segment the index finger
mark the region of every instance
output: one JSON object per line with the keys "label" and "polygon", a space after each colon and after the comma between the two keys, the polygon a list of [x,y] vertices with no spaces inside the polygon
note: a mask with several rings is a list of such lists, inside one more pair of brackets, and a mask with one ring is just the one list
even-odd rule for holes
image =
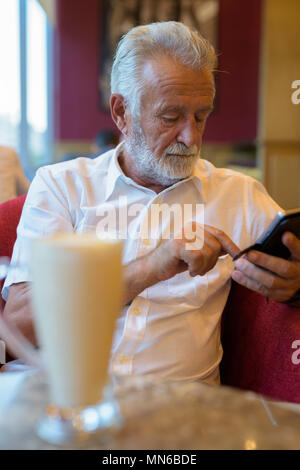
{"label": "index finger", "polygon": [[239,247],[232,241],[228,235],[227,235],[221,230],[215,227],[213,227],[209,225],[204,225],[204,229],[214,236],[222,246],[222,250],[221,255],[225,254],[229,254],[233,257],[239,253],[240,251]]}
{"label": "index finger", "polygon": [[297,269],[293,262],[281,258],[266,254],[262,252],[251,250],[246,255],[247,259],[251,262],[276,274],[285,279],[291,279],[297,276]]}

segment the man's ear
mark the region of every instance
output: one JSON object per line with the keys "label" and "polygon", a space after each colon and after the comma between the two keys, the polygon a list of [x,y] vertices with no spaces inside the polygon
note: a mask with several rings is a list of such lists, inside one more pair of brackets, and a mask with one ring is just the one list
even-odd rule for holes
{"label": "man's ear", "polygon": [[118,128],[124,136],[127,136],[129,128],[130,122],[130,116],[123,96],[117,93],[113,93],[110,98],[110,105],[111,115],[113,120]]}

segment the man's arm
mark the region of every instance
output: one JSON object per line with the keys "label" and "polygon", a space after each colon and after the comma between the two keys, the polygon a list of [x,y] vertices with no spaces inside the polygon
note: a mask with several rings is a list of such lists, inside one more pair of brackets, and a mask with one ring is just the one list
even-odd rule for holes
{"label": "man's arm", "polygon": [[[123,301],[124,305],[128,304],[139,294],[147,288],[157,283],[171,278],[178,273],[188,270],[191,276],[203,275],[214,267],[218,260],[218,257],[228,252],[233,258],[240,250],[224,232],[213,227],[205,226],[204,231],[204,240],[203,247],[198,250],[188,250],[186,247],[187,240],[185,238],[168,240],[164,242],[151,253],[132,262],[124,267],[124,287],[125,293]],[[15,325],[20,329],[24,336],[37,346],[37,341],[34,329],[30,296],[31,292],[30,283],[19,283],[11,286],[4,311],[4,315],[7,320]]]}
{"label": "man's arm", "polygon": [[[6,304],[3,312],[3,316],[8,324],[12,324],[19,329],[24,336],[36,347],[38,344],[33,319],[31,299],[31,290],[30,283],[24,282],[16,284],[12,284],[10,288]],[[149,262],[149,255],[132,262],[124,268],[124,282],[125,286],[124,305],[129,303],[141,292],[148,287],[158,282],[154,272],[150,269]],[[9,355],[14,355],[10,350]]]}
{"label": "man's arm", "polygon": [[33,322],[31,304],[31,291],[30,284],[26,282],[21,282],[23,283],[13,284],[10,288],[6,304],[3,313],[3,315],[6,321],[16,326],[23,334],[26,338],[36,346],[37,344],[36,336]]}
{"label": "man's arm", "polygon": [[124,271],[125,289],[125,294],[124,303],[128,304],[141,292],[145,289],[157,283],[171,278],[181,272],[188,270],[191,276],[204,275],[214,267],[218,260],[219,256],[229,253],[233,258],[240,250],[227,235],[220,230],[205,224],[204,228],[203,245],[201,249],[187,249],[187,242],[192,241],[185,238],[184,231],[181,235],[181,238],[175,238],[165,241],[152,252],[148,255],[137,259],[126,266]]}
{"label": "man's arm", "polygon": [[[30,283],[23,282],[16,284],[12,284],[10,288],[6,304],[3,313],[3,315],[8,324],[12,324],[18,328],[21,332],[33,345],[37,346],[38,344],[34,327],[31,300],[31,290]],[[148,287],[158,282],[154,271],[150,268],[149,255],[132,262],[128,265],[124,267],[124,279],[125,289],[124,304],[130,303],[138,294]],[[13,355],[11,351],[8,352]]]}

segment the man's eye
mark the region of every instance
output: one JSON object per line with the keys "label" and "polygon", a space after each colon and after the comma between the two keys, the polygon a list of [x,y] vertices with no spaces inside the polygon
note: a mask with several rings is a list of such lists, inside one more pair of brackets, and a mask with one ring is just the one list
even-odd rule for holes
{"label": "man's eye", "polygon": [[178,119],[178,117],[176,116],[163,116],[163,119],[165,122],[172,123],[176,122]]}

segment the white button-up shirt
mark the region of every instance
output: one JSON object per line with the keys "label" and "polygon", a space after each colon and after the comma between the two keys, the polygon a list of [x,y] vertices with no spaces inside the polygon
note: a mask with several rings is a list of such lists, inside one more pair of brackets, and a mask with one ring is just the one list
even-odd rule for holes
{"label": "white button-up shirt", "polygon": [[[118,217],[117,233],[125,233],[129,225],[131,235],[124,240],[123,260],[125,264],[149,253],[160,243],[166,220],[162,221],[158,237],[147,236],[147,221],[153,204],[181,205],[192,204],[204,208],[204,223],[221,229],[242,249],[253,243],[269,224],[281,208],[270,198],[262,185],[254,179],[230,170],[215,168],[210,162],[200,159],[193,176],[177,183],[157,194],[152,190],[139,185],[123,173],[118,162],[118,156],[122,148],[122,143],[116,148],[95,159],[82,158],[45,167],[39,169],[30,187],[18,228],[12,262],[24,267],[10,271],[3,289],[3,298],[7,298],[9,286],[14,283],[31,280],[24,266],[28,263],[27,255],[30,242],[33,238],[58,232],[73,231],[80,233],[93,231],[103,228],[104,219],[110,211],[116,210]],[[191,277],[187,271],[146,289],[121,311],[117,322],[111,354],[110,370],[112,374],[153,374],[172,379],[199,379],[209,382],[218,382],[218,367],[222,357],[222,348],[220,338],[220,321],[230,288],[230,280],[234,264],[230,256],[226,255],[219,258],[214,268],[202,276]]]}

